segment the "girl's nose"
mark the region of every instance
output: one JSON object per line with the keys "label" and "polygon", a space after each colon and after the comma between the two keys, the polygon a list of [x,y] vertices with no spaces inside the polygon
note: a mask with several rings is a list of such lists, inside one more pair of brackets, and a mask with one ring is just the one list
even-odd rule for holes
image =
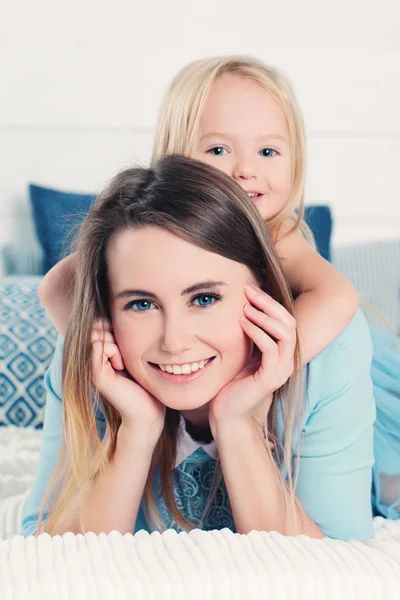
{"label": "girl's nose", "polygon": [[241,156],[243,157],[238,157],[234,165],[233,174],[233,179],[250,179],[256,177],[256,167],[255,162],[252,158]]}

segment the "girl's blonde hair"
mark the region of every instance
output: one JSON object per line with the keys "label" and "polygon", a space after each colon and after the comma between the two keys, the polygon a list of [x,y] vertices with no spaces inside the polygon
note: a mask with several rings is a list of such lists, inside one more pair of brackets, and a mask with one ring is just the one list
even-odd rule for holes
{"label": "girl's blonde hair", "polygon": [[[191,156],[195,148],[200,120],[213,83],[219,78],[225,75],[233,75],[251,80],[266,90],[276,101],[282,109],[288,125],[292,172],[292,190],[287,203],[278,214],[274,215],[268,222],[269,229],[274,238],[279,232],[281,226],[288,218],[293,220],[293,229],[302,226],[304,210],[305,162],[305,139],[303,121],[299,107],[289,82],[279,71],[254,58],[243,56],[227,56],[202,59],[191,63],[182,69],[172,81],[164,97],[159,114],[153,148],[152,163],[165,154],[177,154]],[[309,237],[309,232],[307,226],[304,233]]]}
{"label": "girl's blonde hair", "polygon": [[[63,361],[63,404],[64,432],[62,453],[43,505],[40,520],[49,507],[44,529],[51,534],[68,505],[106,470],[115,452],[120,418],[119,413],[107,399],[98,394],[93,399],[91,381],[91,331],[96,318],[110,319],[107,252],[110,240],[124,230],[153,226],[168,231],[210,252],[218,254],[247,266],[263,289],[292,313],[293,307],[291,292],[275,252],[274,246],[255,208],[239,185],[221,171],[200,162],[177,156],[169,156],[157,161],[150,169],[132,168],[117,175],[100,195],[81,228],[77,241],[76,291],[65,341]],[[287,471],[287,482],[280,478],[283,502],[287,509],[288,527],[293,528],[293,519],[298,513],[292,480],[293,438],[301,407],[301,394],[296,393],[297,376],[300,368],[300,350],[296,344],[293,377],[274,395],[282,397],[282,402],[273,402],[264,426],[265,438],[275,442],[274,464],[277,473]],[[152,485],[155,470],[160,473],[160,489],[169,514],[180,528],[187,530],[200,524],[188,522],[176,505],[171,482],[175,462],[180,413],[167,408],[164,429],[155,449],[145,489],[144,508],[151,526],[163,529],[165,525],[158,510]],[[97,418],[99,409],[106,419],[105,435],[99,434]],[[280,418],[284,426],[284,444],[280,445],[277,424]],[[285,485],[291,491],[291,502],[287,503],[283,492]],[[80,531],[86,532],[85,517],[80,511]],[[268,442],[265,449],[271,454]]]}

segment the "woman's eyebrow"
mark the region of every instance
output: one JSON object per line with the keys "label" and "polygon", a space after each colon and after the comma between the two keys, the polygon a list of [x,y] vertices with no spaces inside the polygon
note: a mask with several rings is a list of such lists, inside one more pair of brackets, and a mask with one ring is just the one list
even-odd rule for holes
{"label": "woman's eyebrow", "polygon": [[[201,291],[206,291],[213,290],[218,287],[228,285],[224,282],[220,281],[212,281],[209,280],[197,283],[183,290],[181,293],[182,296],[192,294]],[[157,295],[147,290],[141,289],[126,289],[119,292],[115,295],[115,299],[131,297],[132,296],[139,296],[153,299],[157,299]]]}
{"label": "woman's eyebrow", "polygon": [[227,283],[220,281],[214,281],[209,280],[197,283],[183,290],[181,294],[182,296],[192,294],[201,291],[206,291],[213,290],[221,286],[226,286]]}
{"label": "woman's eyebrow", "polygon": [[148,298],[156,299],[156,295],[151,292],[141,289],[126,289],[119,292],[114,296],[115,299],[131,297],[132,296],[144,296]]}

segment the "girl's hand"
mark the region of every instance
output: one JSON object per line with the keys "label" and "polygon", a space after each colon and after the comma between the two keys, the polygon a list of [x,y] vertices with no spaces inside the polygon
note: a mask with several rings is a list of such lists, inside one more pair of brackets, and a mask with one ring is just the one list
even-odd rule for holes
{"label": "girl's hand", "polygon": [[239,374],[221,390],[215,398],[211,401],[209,413],[210,427],[213,432],[223,423],[247,420],[260,412],[265,420],[272,402],[273,392],[284,384],[293,372],[294,364],[294,353],[296,341],[296,323],[294,317],[281,305],[260,289],[253,286],[245,286],[245,294],[250,303],[245,305],[241,325],[245,333],[255,345],[253,354],[249,362]]}
{"label": "girl's hand", "polygon": [[129,373],[125,370],[121,353],[113,335],[110,322],[106,320],[97,319],[94,324],[92,330],[92,360],[91,364],[92,384],[114,407],[120,413],[124,427],[148,435],[156,444],[164,426],[165,408],[157,399],[136,383]]}

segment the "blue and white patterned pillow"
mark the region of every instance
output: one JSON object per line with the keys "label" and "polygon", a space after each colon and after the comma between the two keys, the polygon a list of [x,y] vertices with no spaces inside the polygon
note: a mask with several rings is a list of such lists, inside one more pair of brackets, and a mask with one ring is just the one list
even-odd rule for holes
{"label": "blue and white patterned pillow", "polygon": [[43,426],[45,395],[43,377],[53,355],[57,333],[40,302],[37,294],[37,290],[41,277],[16,276],[0,278],[0,426],[14,425],[22,427],[34,427],[38,429]]}

